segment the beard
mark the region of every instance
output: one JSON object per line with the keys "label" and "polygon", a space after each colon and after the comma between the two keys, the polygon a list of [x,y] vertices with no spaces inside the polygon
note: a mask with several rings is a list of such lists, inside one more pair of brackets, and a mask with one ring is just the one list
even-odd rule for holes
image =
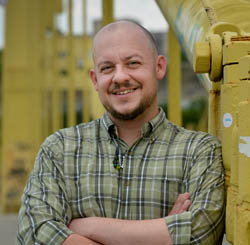
{"label": "beard", "polygon": [[108,105],[104,105],[105,109],[110,113],[112,117],[120,120],[125,121],[136,119],[139,115],[143,114],[154,102],[157,96],[155,95],[157,94],[152,94],[151,96],[143,99],[137,108],[136,108],[132,111],[128,113],[122,113],[114,109],[114,107]]}
{"label": "beard", "polygon": [[113,108],[107,107],[105,106],[106,109],[112,116],[113,117],[117,119],[125,121],[130,120],[132,120],[136,118],[144,112],[146,108],[141,104],[135,109],[135,110],[129,113],[121,113]]}

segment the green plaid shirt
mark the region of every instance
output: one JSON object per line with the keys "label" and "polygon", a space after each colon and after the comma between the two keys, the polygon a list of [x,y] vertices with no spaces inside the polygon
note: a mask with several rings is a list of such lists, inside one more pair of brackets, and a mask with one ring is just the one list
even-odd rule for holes
{"label": "green plaid shirt", "polygon": [[[166,119],[164,112],[160,108],[160,113],[151,121],[142,127],[142,137],[129,147],[125,142],[117,137],[117,130],[115,126],[106,114],[100,119],[70,128],[60,130],[45,140],[36,159],[34,167],[24,191],[19,217],[17,244],[60,244],[72,233],[67,226],[72,219],[82,217],[98,216],[132,220],[140,220],[164,217],[174,244],[216,244],[223,233],[224,225],[224,179],[221,155],[221,146],[215,138],[205,133],[189,131],[174,125]],[[192,204],[188,212],[176,215],[167,216],[179,194],[190,191]],[[122,167],[116,170],[113,164],[115,158]]]}

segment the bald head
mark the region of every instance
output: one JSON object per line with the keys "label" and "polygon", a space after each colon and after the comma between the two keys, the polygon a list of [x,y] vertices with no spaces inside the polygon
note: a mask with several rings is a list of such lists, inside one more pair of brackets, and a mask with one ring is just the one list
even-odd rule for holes
{"label": "bald head", "polygon": [[121,20],[109,24],[103,27],[96,35],[94,39],[93,50],[93,57],[95,60],[95,50],[99,43],[99,41],[103,35],[108,34],[121,32],[125,32],[129,35],[132,32],[137,31],[135,32],[140,32],[145,38],[149,45],[149,47],[156,56],[157,54],[157,49],[155,40],[153,36],[149,31],[139,24],[135,22],[126,20]]}
{"label": "bald head", "polygon": [[129,21],[119,21],[110,24],[101,29],[94,38],[94,68],[90,70],[90,76],[93,83],[102,103],[113,120],[128,120],[132,121],[138,117],[142,117],[144,122],[151,120],[158,113],[157,98],[157,80],[161,80],[164,76],[166,69],[166,60],[162,55],[158,55],[153,38],[148,31],[136,23]]}

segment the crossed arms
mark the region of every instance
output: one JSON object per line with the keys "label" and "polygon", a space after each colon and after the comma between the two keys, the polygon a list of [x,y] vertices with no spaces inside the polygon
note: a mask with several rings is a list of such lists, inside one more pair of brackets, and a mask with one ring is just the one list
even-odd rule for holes
{"label": "crossed arms", "polygon": [[[70,189],[74,188],[68,172],[64,173],[61,164],[63,161],[63,156],[59,154],[52,155],[51,149],[44,146],[39,153],[31,175],[25,189],[23,197],[23,203],[19,213],[19,218],[17,238],[17,244],[82,244],[115,244],[119,243],[134,244],[187,244],[191,242],[198,244],[215,244],[223,233],[224,225],[224,179],[223,170],[221,164],[221,152],[219,146],[212,144],[205,148],[204,144],[200,144],[199,148],[195,148],[201,153],[196,155],[195,161],[196,167],[190,166],[182,183],[185,187],[184,191],[188,191],[191,194],[181,202],[177,200],[168,216],[160,213],[153,216],[148,215],[146,219],[138,221],[134,220],[124,220],[105,218],[99,217],[114,217],[111,215],[103,215],[90,209],[89,214],[79,213],[74,200],[80,200],[76,197],[72,198],[71,194],[77,193]],[[50,142],[50,147],[58,148],[60,141]],[[173,186],[178,188],[178,183],[166,182],[166,187]],[[171,197],[177,190],[169,193]],[[169,203],[168,200],[164,200],[162,204]],[[74,219],[77,217],[90,217],[86,218]],[[150,219],[149,217],[155,217],[158,219]],[[67,186],[72,188],[66,189],[66,180]],[[80,208],[83,202],[79,202]],[[190,199],[192,203],[190,207]],[[87,201],[84,205],[88,205]]]}
{"label": "crossed arms", "polygon": [[[69,236],[62,245],[84,244],[88,245],[95,244],[107,244],[111,245],[116,244],[129,244],[134,245],[161,244],[172,244],[172,240],[168,231],[164,218],[155,219],[149,220],[135,221],[115,219],[108,218],[92,217],[87,218],[81,218],[72,220],[69,227],[74,233]],[[175,204],[169,214],[170,215],[178,214],[187,211],[191,204],[190,197],[189,193],[179,194]]]}

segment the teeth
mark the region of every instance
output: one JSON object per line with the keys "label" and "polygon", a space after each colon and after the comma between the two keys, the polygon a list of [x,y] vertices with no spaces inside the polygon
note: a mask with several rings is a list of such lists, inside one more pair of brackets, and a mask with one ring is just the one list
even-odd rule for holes
{"label": "teeth", "polygon": [[127,90],[115,93],[118,95],[124,95],[134,91],[134,89],[129,89],[131,90]]}

